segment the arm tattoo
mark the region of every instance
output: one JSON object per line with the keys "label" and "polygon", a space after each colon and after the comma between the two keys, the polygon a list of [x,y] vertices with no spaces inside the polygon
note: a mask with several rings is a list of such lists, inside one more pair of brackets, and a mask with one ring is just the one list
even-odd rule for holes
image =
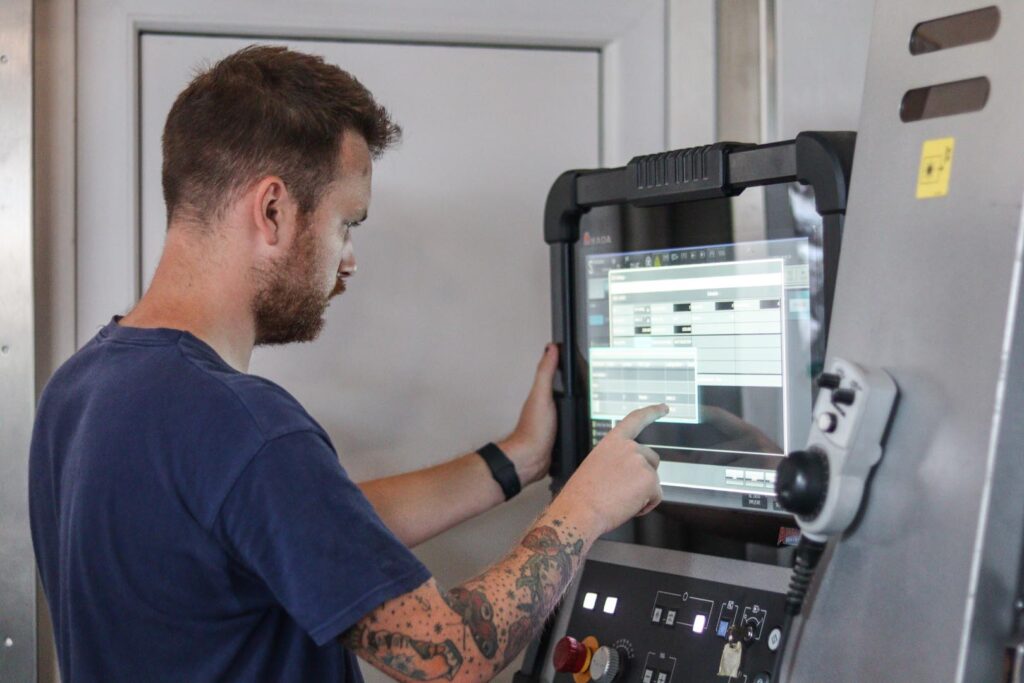
{"label": "arm tattoo", "polygon": [[489,659],[494,657],[498,649],[498,639],[497,630],[493,621],[494,611],[492,606],[485,593],[481,590],[474,590],[458,587],[442,595],[448,606],[462,618],[463,632],[463,638],[465,642],[465,631],[468,630],[482,655]]}
{"label": "arm tattoo", "polygon": [[[565,520],[549,518],[531,530],[506,559],[477,578],[447,592],[440,591],[441,602],[429,593],[416,593],[413,598],[378,608],[342,636],[343,644],[388,674],[405,681],[453,681],[457,674],[474,679],[491,677],[511,662],[536,634],[557,604],[582,561],[586,543],[576,528]],[[441,608],[442,601],[450,611]]]}
{"label": "arm tattoo", "polygon": [[[571,579],[581,558],[584,541],[579,538],[569,543],[562,543],[557,532],[552,526],[539,526],[530,531],[522,542],[522,546],[530,550],[531,554],[521,567],[516,584],[517,589],[527,588],[530,597],[517,606],[523,614],[510,625],[506,651],[513,656],[523,649],[529,642],[558,602]],[[562,527],[562,520],[554,520],[555,526]]]}
{"label": "arm tattoo", "polygon": [[362,647],[363,639],[366,629],[361,623],[357,623],[344,633],[342,634],[341,639],[343,646],[350,650],[355,651]]}
{"label": "arm tattoo", "polygon": [[463,664],[462,655],[451,640],[446,640],[442,643],[431,642],[411,637],[406,634],[384,630],[369,630],[357,624],[343,636],[343,642],[346,647],[356,650],[361,649],[382,668],[417,681],[429,681],[444,678],[451,681]]}
{"label": "arm tattoo", "polygon": [[[534,633],[557,603],[573,575],[584,544],[582,538],[566,544],[561,541],[555,527],[563,527],[563,521],[557,519],[552,522],[553,526],[539,526],[532,529],[522,541],[521,546],[531,552],[526,560],[510,575],[515,576],[514,588],[507,591],[506,596],[514,601],[524,588],[527,595],[515,607],[508,629],[505,649],[506,659],[510,659],[528,644]],[[494,622],[494,608],[483,589],[485,582],[478,580],[475,588],[458,587],[442,595],[449,607],[460,616],[463,629],[463,648],[465,648],[465,632],[469,632],[482,655],[493,660],[499,651],[498,632]]]}
{"label": "arm tattoo", "polygon": [[[499,657],[494,666],[495,672],[507,665],[531,640],[559,601],[582,559],[584,542],[573,529],[567,528],[562,520],[556,519],[548,525],[534,527],[523,540],[517,552],[497,570],[492,570],[469,585],[449,592],[445,598],[451,608],[462,617],[462,623],[469,631],[481,652],[490,660]],[[501,621],[504,649],[498,645],[495,621]],[[484,591],[490,592],[497,604],[506,606],[504,610],[495,610]]]}

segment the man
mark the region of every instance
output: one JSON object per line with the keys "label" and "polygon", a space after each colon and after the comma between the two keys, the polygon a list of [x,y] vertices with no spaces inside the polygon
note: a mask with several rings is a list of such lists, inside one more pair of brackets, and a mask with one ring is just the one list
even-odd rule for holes
{"label": "man", "polygon": [[657,405],[631,414],[602,441],[508,557],[461,586],[444,591],[407,549],[498,503],[545,473],[556,427],[550,389],[558,351],[546,348],[516,429],[504,440],[435,468],[355,486],[346,475],[325,432],[284,389],[246,372],[254,345],[313,340],[323,326],[325,309],[356,269],[350,231],[367,217],[373,161],[400,132],[358,80],[314,57],[279,48],[253,47],[232,55],[200,75],[178,96],[165,126],[163,180],[169,224],[164,252],[149,290],[127,317],[116,318],[57,372],[41,397],[31,450],[31,515],[35,548],[53,619],[63,681],[359,681],[356,655],[398,680],[489,680],[523,648],[553,609],[595,538],[660,502],[655,453],[632,439],[667,409]]}

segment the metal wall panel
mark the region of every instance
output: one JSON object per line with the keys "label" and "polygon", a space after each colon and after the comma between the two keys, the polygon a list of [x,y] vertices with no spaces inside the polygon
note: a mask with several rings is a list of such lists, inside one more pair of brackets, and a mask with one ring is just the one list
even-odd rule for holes
{"label": "metal wall panel", "polygon": [[856,130],[861,108],[874,4],[874,0],[830,0],[826,3],[815,0],[787,0],[777,4],[777,60],[776,64],[778,115],[775,127],[769,126],[769,139],[787,140],[806,130]]}
{"label": "metal wall panel", "polygon": [[27,456],[35,401],[32,222],[32,0],[8,0],[0,5],[0,183],[3,193],[0,197],[0,681],[35,681],[36,638],[35,629],[35,570],[28,523],[27,494]]}
{"label": "metal wall panel", "polygon": [[[879,0],[876,6],[863,107],[828,353],[889,370],[900,386],[901,396],[884,457],[874,477],[860,522],[836,544],[795,647],[791,681],[1001,681],[1001,655],[1013,621],[1024,516],[1024,473],[1020,456],[1024,440],[1018,417],[1024,402],[1019,378],[1024,355],[1019,302],[1024,121],[1020,66],[1024,44],[1024,3],[1001,3],[1002,25],[992,41],[914,57],[907,48],[912,29],[918,22],[977,8],[973,0]],[[907,89],[982,75],[990,77],[993,88],[986,108],[974,113],[902,124],[899,103]],[[923,142],[949,137],[955,140],[948,196],[916,199]]]}

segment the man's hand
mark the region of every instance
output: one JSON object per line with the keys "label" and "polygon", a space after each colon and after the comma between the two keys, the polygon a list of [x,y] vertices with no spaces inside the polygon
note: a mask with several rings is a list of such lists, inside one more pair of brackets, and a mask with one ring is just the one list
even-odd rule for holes
{"label": "man's hand", "polygon": [[514,431],[505,439],[496,443],[514,464],[521,483],[525,486],[544,477],[549,469],[557,425],[556,411],[552,393],[552,383],[558,363],[558,347],[554,344],[548,344],[538,364],[532,388],[524,404]]}
{"label": "man's hand", "polygon": [[606,533],[633,517],[645,514],[662,502],[662,492],[657,472],[660,458],[653,449],[634,440],[649,425],[667,414],[669,410],[665,404],[658,404],[635,410],[630,413],[605,436],[584,460],[565,485],[559,497],[568,499],[574,509],[588,509],[596,521],[598,534]]}
{"label": "man's hand", "polygon": [[[433,467],[362,483],[360,487],[381,518],[402,542],[412,547],[503,502],[504,494],[485,463],[475,451]],[[523,487],[545,476],[549,467],[556,429],[556,412],[552,394],[552,383],[558,360],[558,350],[554,344],[548,344],[540,361],[530,393],[523,407],[517,426],[511,435],[497,444],[511,460]],[[451,497],[452,490],[461,492],[459,496]]]}

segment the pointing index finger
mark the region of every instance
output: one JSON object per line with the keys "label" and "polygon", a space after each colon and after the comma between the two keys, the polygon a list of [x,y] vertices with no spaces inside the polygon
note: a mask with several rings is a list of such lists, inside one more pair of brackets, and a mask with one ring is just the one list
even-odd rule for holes
{"label": "pointing index finger", "polygon": [[634,410],[630,413],[620,422],[616,425],[612,431],[623,437],[631,440],[636,438],[642,430],[655,421],[668,414],[669,410],[668,406],[664,404],[657,404]]}

